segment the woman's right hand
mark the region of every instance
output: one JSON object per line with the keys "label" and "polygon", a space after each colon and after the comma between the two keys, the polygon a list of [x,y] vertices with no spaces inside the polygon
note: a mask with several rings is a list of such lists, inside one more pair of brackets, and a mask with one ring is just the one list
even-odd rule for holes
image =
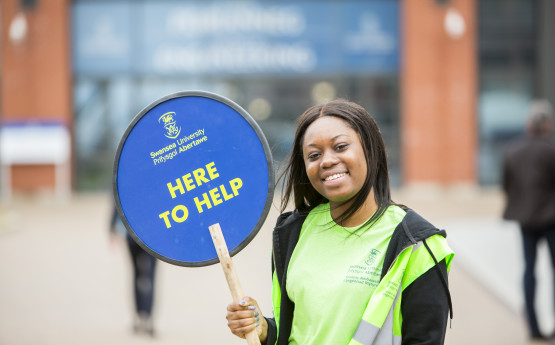
{"label": "woman's right hand", "polygon": [[245,338],[247,333],[248,333],[255,329],[262,344],[266,344],[268,326],[266,321],[261,312],[256,300],[249,297],[245,297],[238,303],[233,303],[228,305],[226,318],[228,322],[228,326],[233,334],[241,338]]}

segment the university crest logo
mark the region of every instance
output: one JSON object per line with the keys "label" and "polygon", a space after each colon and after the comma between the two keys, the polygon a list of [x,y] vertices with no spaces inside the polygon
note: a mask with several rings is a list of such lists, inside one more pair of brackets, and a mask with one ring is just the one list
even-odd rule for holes
{"label": "university crest logo", "polygon": [[167,112],[160,117],[158,121],[162,124],[165,130],[165,134],[164,134],[167,138],[174,139],[179,135],[181,129],[177,124],[175,118],[175,112]]}
{"label": "university crest logo", "polygon": [[367,257],[365,261],[365,263],[369,266],[373,265],[375,263],[376,257],[380,252],[380,251],[376,249],[372,249]]}

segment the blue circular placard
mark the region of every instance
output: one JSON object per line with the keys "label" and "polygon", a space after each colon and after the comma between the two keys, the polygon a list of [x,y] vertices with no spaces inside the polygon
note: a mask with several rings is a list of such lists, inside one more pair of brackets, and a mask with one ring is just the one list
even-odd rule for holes
{"label": "blue circular placard", "polygon": [[265,220],[273,198],[274,180],[271,153],[265,137],[256,123],[244,109],[224,97],[203,91],[188,91],[172,94],[156,101],[140,112],[130,124],[120,142],[115,158],[113,184],[116,206],[129,233],[146,251],[164,261],[181,266],[205,266],[219,262],[208,227],[219,222],[231,256],[238,253],[254,238]]}

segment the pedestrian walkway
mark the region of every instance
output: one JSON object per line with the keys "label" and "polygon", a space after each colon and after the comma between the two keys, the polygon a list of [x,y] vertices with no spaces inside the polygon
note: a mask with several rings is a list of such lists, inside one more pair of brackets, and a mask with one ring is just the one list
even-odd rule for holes
{"label": "pedestrian walkway", "polygon": [[[179,345],[246,344],[244,340],[237,339],[227,331],[224,309],[231,299],[221,268],[217,265],[200,268],[183,268],[164,263],[160,263],[156,284],[155,323],[158,335],[153,339],[134,335],[131,331],[132,319],[131,269],[126,246],[110,244],[107,230],[111,204],[109,193],[75,194],[69,203],[56,202],[46,197],[18,197],[11,204],[0,206],[0,345],[139,344]],[[518,232],[514,225],[498,220],[503,200],[497,191],[450,191],[422,192],[403,190],[394,192],[395,199],[413,208],[438,226],[447,229],[449,242],[457,254],[450,278],[450,285],[454,306],[454,318],[446,340],[447,345],[478,344],[528,344],[521,312],[520,277],[522,266]],[[273,207],[267,221],[251,244],[233,258],[245,293],[256,297],[265,313],[271,313],[270,291],[271,287],[270,267],[271,231],[278,211]],[[549,266],[540,258],[540,303],[543,326],[547,330],[553,327],[552,306]]]}

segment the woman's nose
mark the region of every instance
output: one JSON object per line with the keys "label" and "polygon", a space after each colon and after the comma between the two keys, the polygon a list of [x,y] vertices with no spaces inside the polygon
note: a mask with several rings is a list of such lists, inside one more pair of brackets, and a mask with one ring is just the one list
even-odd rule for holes
{"label": "woman's nose", "polygon": [[321,162],[321,167],[324,168],[328,168],[333,166],[337,164],[339,160],[338,159],[334,152],[329,152],[327,151],[323,153],[323,154]]}

